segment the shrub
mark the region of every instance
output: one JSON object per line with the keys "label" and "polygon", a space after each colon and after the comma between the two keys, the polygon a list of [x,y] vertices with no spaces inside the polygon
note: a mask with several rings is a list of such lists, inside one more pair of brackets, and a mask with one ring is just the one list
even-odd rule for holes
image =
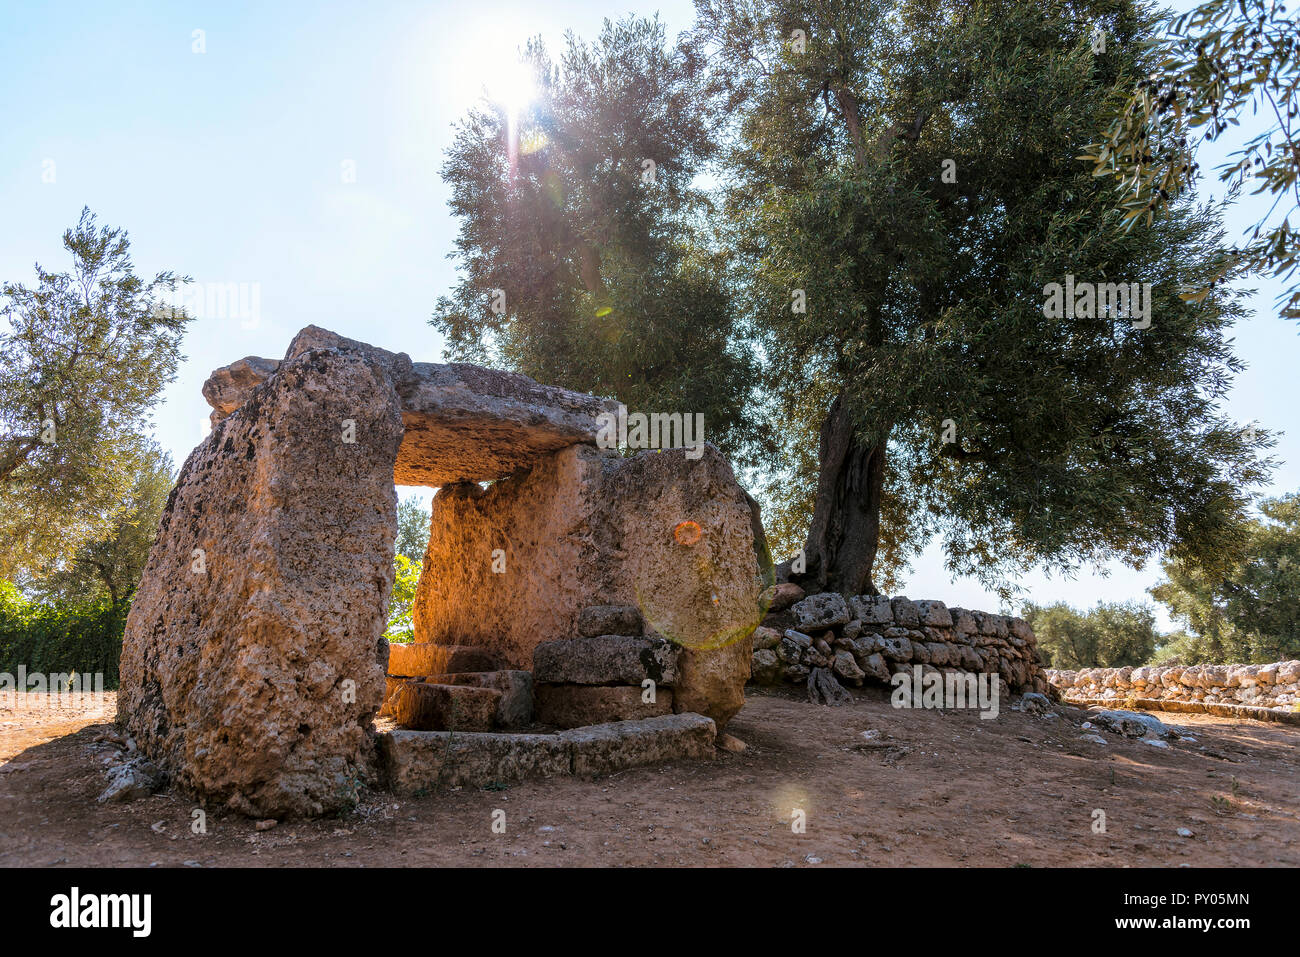
{"label": "shrub", "polygon": [[20,664],[29,672],[103,674],[105,687],[117,688],[123,635],[129,602],[113,603],[106,598],[69,601],[41,602],[28,599],[11,582],[0,580],[0,671],[16,675]]}

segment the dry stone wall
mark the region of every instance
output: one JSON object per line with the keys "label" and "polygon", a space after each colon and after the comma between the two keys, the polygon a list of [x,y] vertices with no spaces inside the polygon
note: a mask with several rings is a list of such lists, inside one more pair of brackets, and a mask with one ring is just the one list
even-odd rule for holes
{"label": "dry stone wall", "polygon": [[927,671],[998,674],[1011,692],[1044,692],[1049,688],[1046,675],[1040,664],[1033,630],[1023,619],[947,606],[942,602],[880,596],[845,597],[831,592],[804,596],[798,585],[777,585],[768,615],[753,636],[752,680],[760,684],[805,683],[816,669],[829,669],[841,684],[852,686],[889,682],[894,672],[909,672],[917,664]]}
{"label": "dry stone wall", "polygon": [[1046,674],[1052,684],[1066,701],[1086,702],[1138,700],[1165,703],[1213,706],[1240,706],[1293,711],[1300,702],[1300,661],[1292,660],[1260,665],[1147,666],[1116,668],[1094,668],[1079,670],[1048,670]]}

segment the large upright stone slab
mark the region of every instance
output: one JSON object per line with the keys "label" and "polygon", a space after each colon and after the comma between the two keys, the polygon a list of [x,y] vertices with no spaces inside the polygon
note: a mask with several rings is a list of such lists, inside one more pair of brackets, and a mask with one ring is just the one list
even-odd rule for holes
{"label": "large upright stone slab", "polygon": [[282,365],[235,413],[223,419],[187,460],[168,503],[126,625],[118,707],[139,747],[188,791],[243,813],[260,816],[319,814],[348,804],[372,761],[371,719],[381,703],[388,643],[381,638],[391,585],[396,499],[391,470],[402,434],[400,402],[384,366],[362,352],[307,350]]}
{"label": "large upright stone slab", "polygon": [[754,507],[719,451],[708,445],[699,459],[687,458],[685,450],[645,452],[629,457],[587,446],[573,446],[538,461],[531,470],[486,487],[468,483],[444,486],[434,498],[429,545],[413,611],[417,641],[482,646],[500,655],[512,668],[531,668],[536,645],[577,635],[582,611],[593,604],[637,606],[648,632],[670,639],[681,647],[674,707],[706,714],[722,726],[743,704],[743,684],[749,673],[749,635],[760,620],[764,546]]}

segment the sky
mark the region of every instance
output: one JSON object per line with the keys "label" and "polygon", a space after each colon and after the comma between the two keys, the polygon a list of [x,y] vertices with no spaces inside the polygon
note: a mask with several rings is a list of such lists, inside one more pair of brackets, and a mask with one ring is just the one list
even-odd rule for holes
{"label": "sky", "polygon": [[[209,410],[200,389],[212,370],[249,354],[280,358],[296,330],[312,323],[426,361],[442,360],[443,340],[427,323],[435,300],[456,282],[451,253],[457,230],[438,171],[456,122],[485,91],[507,96],[514,50],[539,33],[553,51],[567,30],[592,38],[605,17],[659,12],[672,35],[690,26],[690,0],[606,4],[592,0],[328,3],[61,3],[5,1],[0,18],[0,279],[31,283],[34,262],[59,272],[70,266],[60,238],[86,205],[105,223],[128,229],[139,275],[167,269],[193,277],[204,306],[184,339],[186,358],[154,418],[156,437],[178,467],[204,434]],[[1296,325],[1276,316],[1280,282],[1254,280],[1251,318],[1234,329],[1237,354],[1247,363],[1224,411],[1239,421],[1283,433],[1273,454],[1280,462],[1268,495],[1300,488],[1300,435],[1291,435],[1300,342]],[[1039,604],[1062,600],[1083,608],[1104,601],[1144,600],[1160,575],[1154,562],[1141,572],[1117,565],[1062,579],[1028,569],[1018,584]],[[936,543],[919,558],[907,580],[908,595],[993,611],[1001,603],[974,580],[949,576]],[[1252,226],[1266,208],[1256,199],[1229,211],[1230,237]],[[1200,156],[1203,169],[1216,167],[1229,150],[1215,145]],[[1157,604],[1159,626],[1174,627]]]}

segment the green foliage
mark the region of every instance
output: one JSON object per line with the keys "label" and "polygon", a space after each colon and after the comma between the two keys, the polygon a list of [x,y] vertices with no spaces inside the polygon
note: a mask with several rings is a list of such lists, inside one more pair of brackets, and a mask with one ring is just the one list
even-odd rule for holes
{"label": "green foliage", "polygon": [[1092,667],[1113,667],[1136,666],[1146,663],[1154,651],[1160,637],[1155,628],[1154,614],[1149,606],[1136,603],[1100,603],[1090,611],[1080,612],[1066,604],[1058,602],[1044,607],[1027,602],[1020,615],[1033,627],[1039,648],[1051,668],[1071,670]]}
{"label": "green foliage", "polygon": [[82,545],[72,558],[43,579],[24,583],[29,591],[48,600],[83,602],[105,596],[114,604],[129,602],[137,587],[156,536],[160,521],[175,480],[170,457],[155,444],[149,443],[143,450],[140,469],[126,497],[123,509],[115,519],[107,537]]}
{"label": "green foliage", "polygon": [[1261,501],[1259,518],[1246,523],[1243,544],[1214,568],[1208,569],[1174,555],[1161,563],[1166,579],[1150,590],[1152,595],[1167,606],[1172,616],[1185,623],[1192,635],[1178,643],[1165,654],[1188,663],[1262,663],[1300,658],[1300,493]]}
{"label": "green foliage", "polygon": [[1161,666],[1180,665],[1218,664],[1233,663],[1226,660],[1222,649],[1212,640],[1202,636],[1181,631],[1161,636],[1158,646],[1148,663]]}
{"label": "green foliage", "polygon": [[463,278],[452,295],[439,300],[432,320],[455,354],[467,358],[489,357],[546,383],[618,398],[633,411],[703,413],[707,439],[734,457],[762,439],[746,412],[754,380],[755,358],[735,342],[737,315],[722,257],[710,244],[707,196],[693,182],[716,151],[702,107],[699,65],[692,57],[668,48],[660,21],[630,18],[606,25],[590,45],[570,35],[557,63],[537,40],[523,54],[537,79],[538,95],[517,117],[493,102],[471,111],[459,128],[441,173],[452,191],[451,208],[461,223],[455,258]]}
{"label": "green foliage", "polygon": [[0,671],[16,675],[20,664],[29,672],[42,672],[48,675],[64,673],[104,674],[105,687],[116,687],[123,635],[128,608],[127,603],[114,604],[106,597],[48,603],[29,600],[12,582],[0,580]]}
{"label": "green foliage", "polygon": [[1118,100],[1109,115],[1103,142],[1091,145],[1083,158],[1094,162],[1096,175],[1114,178],[1126,231],[1140,221],[1150,225],[1156,214],[1196,183],[1201,171],[1194,157],[1201,142],[1220,140],[1249,109],[1254,116],[1263,113],[1268,128],[1245,142],[1219,170],[1221,181],[1231,183],[1234,193],[1253,181],[1254,191],[1277,197],[1267,215],[1256,225],[1248,242],[1235,248],[1211,279],[1185,292],[1190,301],[1201,301],[1214,285],[1241,271],[1284,274],[1290,282],[1282,315],[1300,319],[1300,281],[1293,280],[1300,251],[1300,231],[1290,225],[1289,217],[1300,205],[1300,26],[1277,0],[1212,0],[1169,20],[1163,34],[1148,41],[1155,60],[1153,70],[1126,72],[1124,78],[1133,94]]}
{"label": "green foliage", "polygon": [[[1247,490],[1268,473],[1255,454],[1272,443],[1268,435],[1241,429],[1219,411],[1239,365],[1226,333],[1244,311],[1238,296],[1222,288],[1193,304],[1179,293],[1218,274],[1226,260],[1218,211],[1182,201],[1162,210],[1147,229],[1116,235],[1112,191],[1077,158],[1127,78],[1153,70],[1156,59],[1142,43],[1156,22],[1145,6],[1107,0],[1068,5],[922,0],[698,0],[694,50],[712,66],[711,104],[729,145],[726,209],[736,276],[765,356],[771,432],[784,446],[778,469],[777,530],[808,525],[820,417],[838,395],[853,414],[862,442],[889,442],[882,552],[896,568],[932,534],[942,535],[949,568],[1008,593],[1022,569],[1036,565],[1063,571],[1117,559],[1139,568],[1152,552],[1171,548],[1205,562],[1230,545],[1248,505]],[[1120,313],[1059,319],[1043,314],[1045,286],[1071,275],[1082,281],[1152,283],[1151,324],[1143,329]],[[1089,48],[1094,22],[1113,39],[1104,58]],[[793,289],[807,293],[807,313],[792,311]],[[790,40],[795,28],[805,32],[803,53]]]}
{"label": "green foliage", "polygon": [[418,497],[410,496],[399,500],[397,514],[397,532],[394,561],[394,584],[388,607],[386,636],[390,641],[410,642],[414,635],[412,609],[430,532],[430,513],[422,506]]}
{"label": "green foliage", "polygon": [[83,545],[109,534],[120,515],[128,509],[138,474],[149,468],[147,447],[138,437],[164,386],[174,379],[187,315],[167,307],[165,297],[183,280],[166,271],[147,283],[134,274],[125,231],[99,226],[89,210],[84,210],[76,227],[67,231],[62,240],[74,263],[71,273],[51,273],[36,265],[37,286],[5,283],[3,312],[9,327],[0,334],[0,576],[37,579],[67,563]]}
{"label": "green foliage", "polygon": [[397,511],[397,533],[395,546],[397,554],[404,556],[418,567],[423,562],[430,532],[430,512],[422,506],[420,499],[414,495],[399,500]]}
{"label": "green foliage", "polygon": [[397,553],[394,560],[395,581],[389,603],[385,636],[389,641],[408,642],[413,639],[414,632],[411,614],[418,584],[421,567],[418,562],[412,562],[405,554]]}

